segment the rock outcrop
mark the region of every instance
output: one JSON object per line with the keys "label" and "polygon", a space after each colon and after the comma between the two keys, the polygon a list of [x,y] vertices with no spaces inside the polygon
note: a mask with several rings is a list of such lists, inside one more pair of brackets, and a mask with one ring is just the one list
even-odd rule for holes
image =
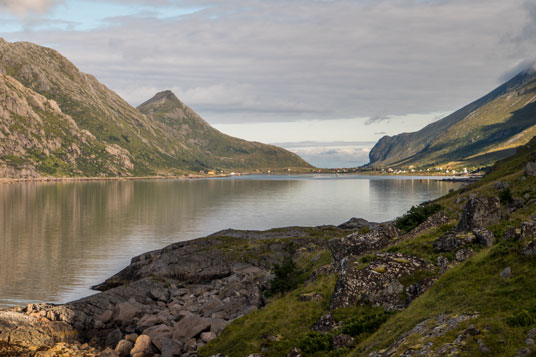
{"label": "rock outcrop", "polygon": [[475,229],[482,228],[491,223],[501,220],[504,216],[498,197],[470,197],[463,209],[461,218],[457,227],[457,231],[469,232]]}

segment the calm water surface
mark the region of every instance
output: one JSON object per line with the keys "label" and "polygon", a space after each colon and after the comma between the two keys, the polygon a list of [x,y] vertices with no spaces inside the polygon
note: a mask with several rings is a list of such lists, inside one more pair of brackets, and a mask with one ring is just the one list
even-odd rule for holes
{"label": "calm water surface", "polygon": [[413,205],[446,194],[449,189],[459,187],[459,183],[393,177],[323,176],[246,176],[238,178],[191,180],[0,184],[0,306],[41,301],[64,302],[95,293],[87,288],[101,282],[127,265],[133,256],[176,242],[204,236],[226,228],[245,229],[264,229],[294,225],[314,226],[324,224],[339,224],[355,216],[374,221],[385,221],[395,218]]}

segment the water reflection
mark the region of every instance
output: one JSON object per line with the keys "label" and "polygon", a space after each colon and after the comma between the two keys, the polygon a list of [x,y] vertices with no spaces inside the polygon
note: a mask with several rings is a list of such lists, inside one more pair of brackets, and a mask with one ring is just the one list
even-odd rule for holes
{"label": "water reflection", "polygon": [[388,220],[402,213],[412,205],[444,194],[457,184],[427,180],[374,179],[360,178],[343,179],[321,177],[288,177],[199,180],[191,181],[139,181],[0,184],[0,305],[38,301],[62,302],[93,293],[86,287],[100,282],[126,265],[132,256],[178,241],[203,236],[225,228],[260,229],[291,225],[337,224],[354,215],[377,221]]}

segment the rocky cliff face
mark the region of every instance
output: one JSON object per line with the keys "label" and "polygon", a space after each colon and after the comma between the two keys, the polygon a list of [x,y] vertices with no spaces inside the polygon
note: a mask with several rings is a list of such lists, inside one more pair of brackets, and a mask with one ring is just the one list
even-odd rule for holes
{"label": "rocky cliff face", "polygon": [[536,86],[536,73],[533,69],[521,73],[485,96],[442,119],[429,125],[417,132],[400,134],[391,137],[386,135],[378,141],[369,154],[371,167],[408,167],[412,165],[417,167],[426,168],[439,165],[466,166],[490,165],[497,160],[512,155],[515,147],[525,144],[536,134],[536,110],[534,90]]}
{"label": "rocky cliff face", "polygon": [[100,143],[90,132],[80,129],[71,117],[63,113],[55,101],[50,100],[28,88],[24,87],[20,82],[11,77],[0,74],[0,177],[38,177],[44,174],[55,175],[78,175],[95,176],[100,174],[111,175],[125,175],[133,168],[128,151],[116,145]]}
{"label": "rocky cliff face", "polygon": [[[59,110],[74,120],[80,130],[84,130],[94,136],[93,142],[108,153],[102,155],[102,165],[89,160],[87,168],[81,170],[75,167],[49,172],[38,169],[34,172],[26,171],[27,176],[52,174],[57,176],[84,175],[92,176],[176,174],[204,169],[229,168],[245,169],[260,168],[309,167],[307,163],[288,151],[263,144],[251,143],[224,135],[212,128],[192,110],[174,98],[172,105],[163,103],[158,109],[170,108],[162,113],[151,111],[158,101],[152,101],[143,107],[150,115],[146,116],[98,81],[95,77],[81,72],[70,62],[56,51],[29,43],[20,42],[10,43],[0,39],[0,74],[13,78],[26,88],[56,103]],[[22,171],[8,163],[5,172],[19,175]],[[107,157],[117,158],[122,163],[106,162]],[[51,133],[62,140],[69,140],[58,133]],[[34,141],[33,137],[25,137],[27,141]],[[26,136],[27,132],[20,132],[19,136]],[[50,134],[46,126],[45,135]],[[188,126],[182,121],[187,118]],[[38,159],[41,164],[46,158]]]}

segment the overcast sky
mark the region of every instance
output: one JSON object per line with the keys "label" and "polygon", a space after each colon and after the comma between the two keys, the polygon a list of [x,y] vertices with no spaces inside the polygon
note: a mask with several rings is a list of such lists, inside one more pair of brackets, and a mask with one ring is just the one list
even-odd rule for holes
{"label": "overcast sky", "polygon": [[[248,139],[268,142],[324,141],[373,142],[384,135],[416,130],[485,94],[522,66],[534,59],[536,51],[536,0],[518,0],[233,0],[0,0],[0,35],[9,41],[29,41],[57,49],[83,71],[93,74],[133,105],[138,105],[160,90],[171,89],[187,104],[222,131]],[[356,151],[366,152],[361,145]]]}

